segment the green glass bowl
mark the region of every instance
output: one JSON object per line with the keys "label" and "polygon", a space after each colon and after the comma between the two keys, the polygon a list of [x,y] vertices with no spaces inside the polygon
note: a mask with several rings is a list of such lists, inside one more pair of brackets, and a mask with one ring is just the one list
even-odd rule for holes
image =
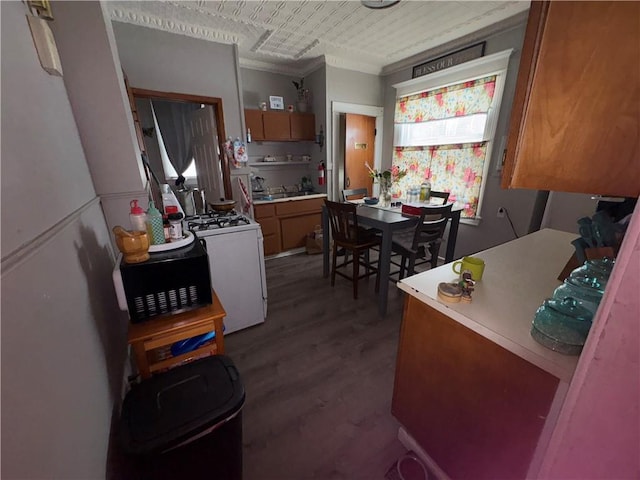
{"label": "green glass bowl", "polygon": [[537,310],[532,324],[531,335],[537,342],[550,349],[568,355],[579,355],[582,350],[592,324],[593,315],[590,311],[579,304],[575,299],[569,297],[561,300],[553,299],[546,299],[541,307]]}

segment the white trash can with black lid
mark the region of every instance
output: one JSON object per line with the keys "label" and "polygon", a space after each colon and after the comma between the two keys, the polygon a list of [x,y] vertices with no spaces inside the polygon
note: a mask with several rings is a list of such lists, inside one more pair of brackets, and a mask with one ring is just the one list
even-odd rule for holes
{"label": "white trash can with black lid", "polygon": [[239,373],[229,357],[222,355],[216,355],[194,361],[154,376],[133,387],[126,396],[122,407],[121,424],[121,438],[123,449],[128,455],[129,478],[159,479],[198,478],[208,477],[223,480],[240,480],[242,476],[242,408],[246,397]]}

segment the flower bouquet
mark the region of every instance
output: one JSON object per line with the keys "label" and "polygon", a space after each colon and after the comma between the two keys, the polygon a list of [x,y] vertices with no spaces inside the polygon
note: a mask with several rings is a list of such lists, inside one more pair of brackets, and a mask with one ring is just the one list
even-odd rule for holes
{"label": "flower bouquet", "polygon": [[394,182],[399,180],[406,175],[406,171],[400,170],[397,166],[393,166],[390,170],[388,169],[381,172],[376,169],[372,169],[368,163],[364,163],[369,171],[369,175],[374,181],[379,183],[380,187],[380,202],[382,206],[388,206],[391,202],[391,195],[390,191]]}

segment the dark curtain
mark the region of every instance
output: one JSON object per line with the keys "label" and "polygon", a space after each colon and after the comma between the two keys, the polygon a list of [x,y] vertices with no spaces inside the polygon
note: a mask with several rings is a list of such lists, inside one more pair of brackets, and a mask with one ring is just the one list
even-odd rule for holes
{"label": "dark curtain", "polygon": [[190,113],[200,108],[199,104],[153,100],[152,104],[169,159],[179,176],[183,174],[190,164],[192,157],[191,135],[189,124]]}

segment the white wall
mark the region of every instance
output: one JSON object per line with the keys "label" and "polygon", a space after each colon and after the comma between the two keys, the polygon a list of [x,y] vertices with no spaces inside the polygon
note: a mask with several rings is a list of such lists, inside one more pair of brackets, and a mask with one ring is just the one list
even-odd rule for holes
{"label": "white wall", "polygon": [[1,2],[2,74],[2,337],[2,478],[41,478],[90,479],[104,478],[112,410],[119,396],[126,348],[126,315],[118,310],[111,277],[114,256],[109,242],[110,236],[91,178],[63,78],[49,75],[41,69],[26,20],[27,7],[21,2]]}

